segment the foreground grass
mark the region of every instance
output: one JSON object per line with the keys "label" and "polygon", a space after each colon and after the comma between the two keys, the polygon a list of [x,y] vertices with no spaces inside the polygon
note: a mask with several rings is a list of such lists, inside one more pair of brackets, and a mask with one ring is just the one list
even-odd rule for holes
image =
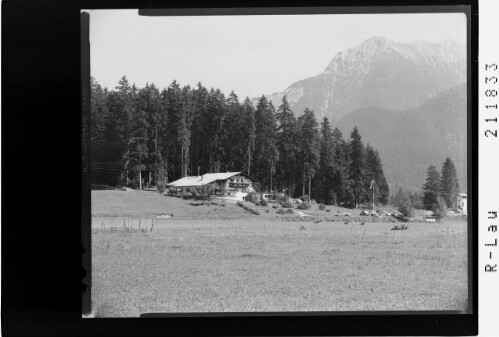
{"label": "foreground grass", "polygon": [[[246,220],[191,220],[169,219],[157,224],[155,233],[108,233],[96,231],[93,236],[92,248],[93,270],[93,301],[97,316],[136,316],[145,312],[208,312],[390,310],[465,310],[467,301],[466,222],[439,224],[411,224],[408,231],[390,231],[392,224],[324,223],[295,223],[272,221],[258,218]],[[435,226],[440,226],[440,235],[435,235]]]}

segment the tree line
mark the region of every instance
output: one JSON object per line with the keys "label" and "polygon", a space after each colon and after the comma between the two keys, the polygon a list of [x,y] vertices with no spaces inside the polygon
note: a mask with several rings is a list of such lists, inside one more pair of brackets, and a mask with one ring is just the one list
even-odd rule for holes
{"label": "tree line", "polygon": [[307,109],[297,118],[285,97],[277,108],[264,96],[260,97],[255,106],[247,96],[242,102],[233,91],[227,97],[218,89],[207,89],[200,83],[195,87],[181,86],[174,80],[167,88],[160,90],[153,84],[147,84],[142,88],[138,88],[123,76],[113,91],[103,88],[95,79],[91,78],[91,156],[95,171],[108,169],[112,173],[105,183],[135,187],[141,178],[146,185],[157,186],[188,176],[212,172],[241,171],[252,180],[258,189],[284,192],[291,196],[311,195],[315,200],[329,204],[341,204],[354,207],[360,204],[372,202],[373,194],[375,203],[387,204],[389,192],[378,151],[369,144],[364,144],[356,126],[352,131],[349,138],[345,139],[339,129],[333,127],[327,118],[318,123],[312,110]]}

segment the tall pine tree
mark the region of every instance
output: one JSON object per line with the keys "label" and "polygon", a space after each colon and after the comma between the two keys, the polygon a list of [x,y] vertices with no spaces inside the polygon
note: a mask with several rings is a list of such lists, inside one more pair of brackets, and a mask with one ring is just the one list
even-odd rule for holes
{"label": "tall pine tree", "polygon": [[250,100],[247,96],[242,107],[243,118],[244,124],[243,132],[242,137],[243,135],[246,151],[245,156],[247,160],[246,169],[247,174],[251,176],[251,171],[252,155],[255,149],[256,128],[255,123],[255,109]]}
{"label": "tall pine tree", "polygon": [[[299,154],[302,165],[302,193],[307,194],[310,200],[312,196],[310,194],[310,182],[317,169],[319,156],[319,138],[318,125],[313,111],[307,108],[305,110],[303,115],[298,118],[299,132]],[[307,184],[309,185],[309,193],[305,192]]]}
{"label": "tall pine tree", "polygon": [[279,154],[276,143],[277,126],[272,105],[268,101],[266,97],[262,96],[258,102],[255,113],[255,127],[256,131],[255,136],[255,149],[253,162],[255,170],[255,175],[262,185],[272,188],[271,183],[273,173],[275,166],[279,158]]}
{"label": "tall pine tree", "polygon": [[297,140],[298,134],[297,121],[292,110],[291,109],[285,95],[282,100],[282,104],[278,108],[276,118],[278,122],[277,146],[280,156],[279,162],[277,166],[279,185],[281,189],[285,189],[289,195],[294,189],[296,174],[296,164],[298,159],[297,146]]}
{"label": "tall pine tree", "polygon": [[459,193],[459,185],[457,177],[456,170],[454,164],[451,159],[447,157],[442,166],[441,177],[441,188],[442,198],[444,199],[445,203],[448,208],[455,207],[457,202],[457,197]]}
{"label": "tall pine tree", "polygon": [[334,178],[334,168],[333,163],[334,149],[333,136],[330,124],[326,116],[321,124],[320,150],[319,161],[319,190],[320,198],[327,204],[332,204],[333,200]]}
{"label": "tall pine tree", "polygon": [[349,201],[357,208],[359,203],[363,202],[364,197],[366,194],[366,183],[365,170],[366,150],[356,126],[354,128],[350,136],[348,154],[349,158],[348,173],[348,178],[349,188],[352,200]]}
{"label": "tall pine tree", "polygon": [[423,200],[423,204],[426,210],[433,210],[436,205],[438,205],[438,201],[440,196],[441,188],[441,184],[440,175],[438,171],[436,170],[435,166],[432,165],[427,168],[427,176],[425,184],[423,186],[424,193]]}

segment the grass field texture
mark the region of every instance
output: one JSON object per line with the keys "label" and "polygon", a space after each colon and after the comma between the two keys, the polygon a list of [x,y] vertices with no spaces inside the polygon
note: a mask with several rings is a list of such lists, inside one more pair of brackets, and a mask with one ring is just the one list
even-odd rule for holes
{"label": "grass field texture", "polygon": [[[190,205],[191,201],[162,196],[152,192],[92,191],[93,232],[92,241],[92,300],[96,315],[102,317],[136,316],[146,312],[231,312],[417,310],[465,310],[467,305],[467,237],[466,222],[456,218],[439,224],[409,223],[409,229],[404,231],[391,231],[392,223],[328,222],[324,211],[313,209],[305,212],[314,216],[314,221],[301,221],[277,214],[270,206],[258,216],[249,213],[233,204],[222,206]],[[154,232],[138,232],[138,220],[147,230],[154,218]],[[175,217],[168,219],[155,219],[156,214],[173,213]],[[123,230],[124,218],[128,228],[133,228],[132,232]]]}

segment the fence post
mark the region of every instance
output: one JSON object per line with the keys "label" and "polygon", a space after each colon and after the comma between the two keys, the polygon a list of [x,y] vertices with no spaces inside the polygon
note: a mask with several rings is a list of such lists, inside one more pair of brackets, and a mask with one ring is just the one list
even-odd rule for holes
{"label": "fence post", "polygon": [[139,232],[141,232],[141,221],[139,218]]}

